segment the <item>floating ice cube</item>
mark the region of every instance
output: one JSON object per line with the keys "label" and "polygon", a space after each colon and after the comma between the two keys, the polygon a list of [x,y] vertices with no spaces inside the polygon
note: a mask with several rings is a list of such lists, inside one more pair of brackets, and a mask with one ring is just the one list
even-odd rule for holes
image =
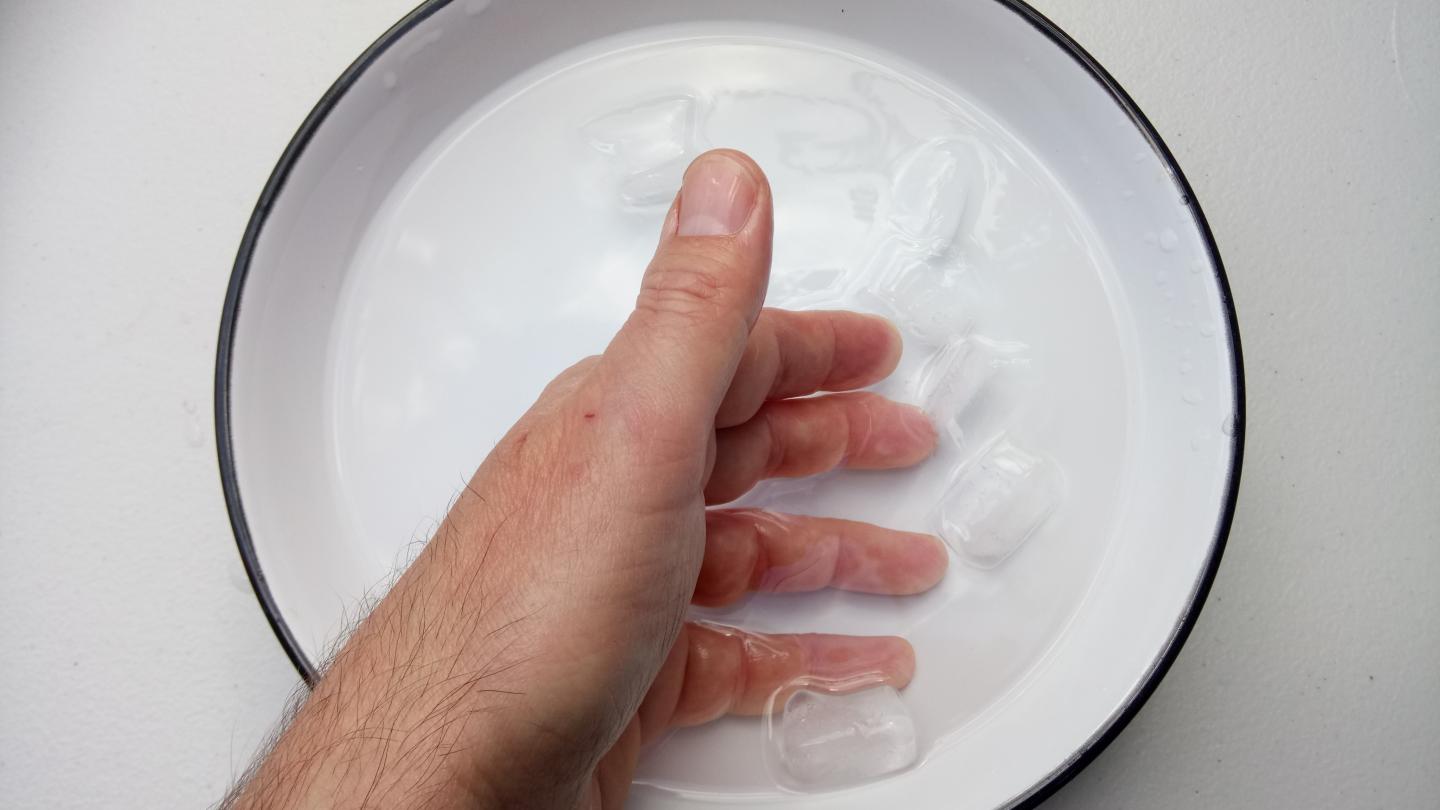
{"label": "floating ice cube", "polygon": [[892,178],[890,222],[917,251],[924,255],[945,254],[958,239],[970,198],[984,178],[973,147],[959,140],[941,138],[925,142],[901,157]]}
{"label": "floating ice cube", "polygon": [[584,126],[584,132],[594,148],[619,160],[628,171],[641,171],[655,167],[682,156],[689,148],[693,123],[694,100],[687,96],[673,96],[653,100],[606,114],[591,121]]}
{"label": "floating ice cube", "polygon": [[845,274],[843,268],[810,268],[800,269],[781,268],[772,271],[767,299],[769,305],[791,308],[810,306],[822,300],[835,300],[841,298]]}
{"label": "floating ice cube", "polygon": [[1034,382],[1028,345],[1013,341],[999,341],[976,335],[949,341],[924,362],[913,380],[915,401],[941,432],[948,435],[957,446],[983,444],[1002,433],[1003,427],[1028,400]]}
{"label": "floating ice cube", "polygon": [[958,444],[962,439],[960,420],[970,404],[996,371],[991,353],[975,341],[962,339],[947,344],[927,362],[921,373],[919,383],[919,404],[937,427],[949,433]]}
{"label": "floating ice cube", "polygon": [[971,314],[980,295],[977,279],[963,267],[920,263],[906,263],[870,290],[871,294],[893,313],[899,326],[924,343],[940,345],[970,332],[974,323]]}
{"label": "floating ice cube", "polygon": [[682,157],[647,170],[631,173],[621,182],[620,197],[623,204],[635,207],[663,206],[672,202],[683,180],[684,172],[688,165],[688,159]]}
{"label": "floating ice cube", "polygon": [[1053,462],[1003,439],[994,444],[978,459],[966,467],[943,498],[939,517],[941,537],[960,555],[979,567],[993,567],[1017,550],[1053,512],[1063,494],[1063,478]]}
{"label": "floating ice cube", "polygon": [[847,694],[830,694],[805,690],[796,692],[787,702],[771,742],[774,759],[794,786],[807,789],[832,788],[855,784],[906,768],[917,759],[917,747],[915,725],[897,691],[889,686],[878,686]]}
{"label": "floating ice cube", "polygon": [[621,182],[620,197],[624,204],[637,207],[669,204],[678,188],[685,168],[693,154],[694,100],[687,96],[673,96],[657,99],[600,116],[584,126],[583,132],[593,148],[613,159],[625,176]]}

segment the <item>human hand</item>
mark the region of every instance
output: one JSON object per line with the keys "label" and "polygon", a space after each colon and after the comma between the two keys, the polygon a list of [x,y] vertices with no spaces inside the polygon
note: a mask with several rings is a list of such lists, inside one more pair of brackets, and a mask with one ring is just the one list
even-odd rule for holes
{"label": "human hand", "polygon": [[372,804],[388,806],[620,807],[642,744],[669,728],[706,722],[727,713],[759,714],[770,695],[805,676],[839,679],[865,673],[902,688],[914,672],[913,652],[903,639],[813,635],[763,636],[684,620],[688,604],[721,605],[754,591],[804,591],[831,588],[910,595],[937,583],[948,559],[938,539],[846,521],[706,507],[734,500],[764,478],[814,475],[833,468],[882,469],[913,465],[931,453],[937,434],[919,410],[858,391],[892,372],[901,350],[899,333],[883,319],[854,313],[763,310],[773,226],[770,190],[761,170],[740,153],[720,151],[698,157],[666,219],[633,313],[602,355],[584,360],[557,377],[482,464],[425,550],[348,642],[287,731],[236,800],[237,807]]}

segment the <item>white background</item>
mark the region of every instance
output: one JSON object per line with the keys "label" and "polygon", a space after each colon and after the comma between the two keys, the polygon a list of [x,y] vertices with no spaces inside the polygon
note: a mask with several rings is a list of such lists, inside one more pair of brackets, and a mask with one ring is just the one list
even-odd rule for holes
{"label": "white background", "polygon": [[[298,680],[267,627],[235,554],[216,474],[211,403],[214,341],[231,262],[257,193],[297,124],[341,69],[410,6],[409,0],[272,0],[238,3],[0,0],[0,807],[197,807],[216,801],[273,721]],[[1440,5],[1433,1],[1044,0],[1037,5],[1099,57],[1147,112],[1186,170],[1215,229],[1238,305],[1248,377],[1250,418],[1242,494],[1225,561],[1198,626],[1167,680],[1122,736],[1048,808],[1433,807],[1440,799],[1440,153]]]}

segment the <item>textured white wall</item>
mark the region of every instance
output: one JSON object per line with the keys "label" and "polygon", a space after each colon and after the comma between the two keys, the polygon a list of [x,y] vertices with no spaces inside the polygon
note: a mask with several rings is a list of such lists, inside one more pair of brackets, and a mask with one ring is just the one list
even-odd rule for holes
{"label": "textured white wall", "polygon": [[[201,806],[216,799],[279,711],[296,680],[248,589],[230,538],[215,470],[210,402],[214,336],[233,252],[258,190],[298,122],[346,63],[409,7],[408,0],[217,3],[6,0],[0,7],[0,807]],[[1046,0],[1037,4],[1092,51],[1133,94],[1177,154],[1210,217],[1231,275],[1245,344],[1251,418],[1244,486],[1229,550],[1208,606],[1172,673],[1127,732],[1049,806],[1060,808],[1434,807],[1440,784],[1440,639],[1432,616],[1440,607],[1440,35],[1440,4],[1427,0],[1393,2]]]}

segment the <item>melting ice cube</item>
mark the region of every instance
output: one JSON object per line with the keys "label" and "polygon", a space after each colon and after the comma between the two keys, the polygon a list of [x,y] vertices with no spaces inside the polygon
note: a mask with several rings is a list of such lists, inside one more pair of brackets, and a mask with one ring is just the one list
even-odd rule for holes
{"label": "melting ice cube", "polygon": [[1001,439],[961,473],[944,497],[940,511],[940,535],[956,552],[980,567],[993,567],[1018,549],[1050,515],[1058,505],[1063,489],[1061,475],[1053,462]]}
{"label": "melting ice cube", "polygon": [[964,142],[951,139],[937,139],[923,143],[900,159],[892,179],[892,209],[888,218],[909,244],[923,255],[945,254],[959,237],[970,196],[975,193],[983,178],[973,148]]}
{"label": "melting ice cube", "polygon": [[679,186],[683,172],[694,152],[693,139],[695,101],[687,95],[661,98],[609,113],[593,120],[584,126],[584,133],[593,148],[611,157],[625,175],[621,182],[620,197],[624,204],[634,206],[664,205],[670,202]]}
{"label": "melting ice cube", "polygon": [[838,787],[858,783],[906,768],[917,759],[917,747],[914,723],[897,691],[889,686],[878,686],[847,694],[830,694],[805,690],[796,692],[786,703],[772,743],[774,757],[794,786],[809,789]]}

